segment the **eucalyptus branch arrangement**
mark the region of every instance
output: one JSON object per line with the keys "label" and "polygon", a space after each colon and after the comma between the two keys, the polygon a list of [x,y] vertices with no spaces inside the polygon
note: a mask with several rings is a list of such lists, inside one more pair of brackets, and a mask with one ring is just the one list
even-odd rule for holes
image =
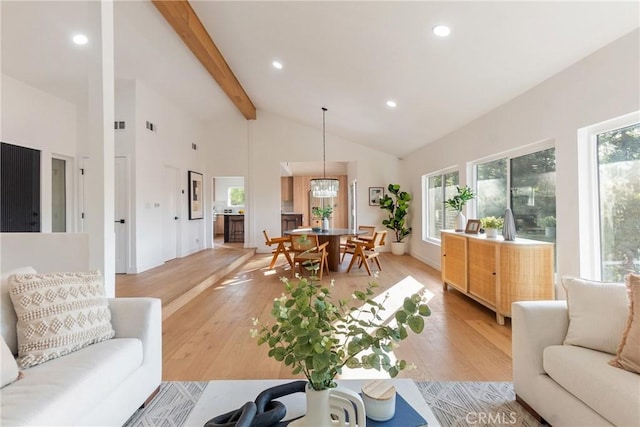
{"label": "eucalyptus branch arrangement", "polygon": [[446,206],[451,208],[457,211],[457,212],[461,212],[467,201],[472,200],[475,196],[475,195],[469,186],[461,187],[456,185],[457,194],[452,197],[444,202]]}
{"label": "eucalyptus branch arrangement", "polygon": [[332,215],[333,208],[331,206],[327,206],[325,207],[313,207],[312,210],[313,215],[317,217],[328,218]]}
{"label": "eucalyptus branch arrangement", "polygon": [[383,370],[393,377],[408,366],[404,359],[392,362],[388,354],[403,340],[408,337],[408,329],[417,334],[424,330],[424,321],[431,313],[422,296],[415,294],[405,298],[402,307],[395,312],[392,325],[386,322],[383,314],[388,293],[380,303],[374,300],[374,290],[378,285],[374,282],[369,283],[364,291],[354,291],[351,300],[342,299],[334,303],[331,296],[330,289],[311,279],[298,277],[296,284],[283,277],[285,291],[281,297],[274,300],[271,314],[275,321],[273,325],[263,324],[257,319],[253,319],[255,328],[250,333],[258,339],[258,345],[267,344],[270,348],[268,355],[290,367],[293,375],[303,373],[315,391],[336,387],[335,377],[341,373],[343,367]]}

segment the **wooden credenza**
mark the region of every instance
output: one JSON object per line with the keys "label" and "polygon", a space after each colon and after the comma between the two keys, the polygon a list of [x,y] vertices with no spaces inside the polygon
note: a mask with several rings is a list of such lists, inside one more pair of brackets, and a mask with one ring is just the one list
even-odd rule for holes
{"label": "wooden credenza", "polygon": [[515,301],[538,300],[554,300],[554,244],[550,243],[519,238],[514,241],[505,241],[501,236],[489,239],[482,235],[474,235],[451,231],[441,231],[441,262],[443,286],[445,290],[450,286],[465,294],[496,312],[497,324],[504,325],[504,317],[511,317],[511,303]]}

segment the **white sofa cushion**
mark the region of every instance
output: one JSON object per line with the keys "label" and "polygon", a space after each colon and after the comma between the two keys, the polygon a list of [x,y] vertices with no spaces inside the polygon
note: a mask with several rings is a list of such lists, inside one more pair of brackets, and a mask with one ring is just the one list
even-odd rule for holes
{"label": "white sofa cushion", "polygon": [[564,344],[575,345],[612,354],[616,354],[627,320],[629,301],[626,288],[624,284],[597,282],[566,276],[561,279],[566,292],[569,316],[569,325]]}
{"label": "white sofa cushion", "polygon": [[21,274],[9,277],[9,293],[17,316],[18,348],[18,365],[24,369],[70,353],[91,344],[110,339],[115,333],[110,321],[111,317],[105,293],[102,277],[99,272],[79,272],[75,273]]}
{"label": "white sofa cushion", "polygon": [[32,267],[26,266],[3,272],[0,276],[0,322],[1,334],[9,348],[14,355],[18,354],[16,327],[17,320],[15,311],[9,295],[9,277],[15,274],[36,274],[36,270]]}
{"label": "white sofa cushion", "polygon": [[30,368],[24,371],[24,378],[2,389],[2,398],[0,404],[3,425],[30,426],[64,426],[73,425],[87,413],[102,403],[103,399],[124,382],[141,366],[143,359],[142,341],[134,338],[121,338],[101,342],[67,355]]}
{"label": "white sofa cushion", "polygon": [[543,355],[543,364],[545,372],[562,387],[613,424],[619,426],[640,426],[640,413],[638,405],[640,401],[640,376],[611,366],[608,363],[611,358],[609,354],[571,345],[553,345],[545,348]]}
{"label": "white sofa cushion", "polygon": [[4,340],[4,338],[0,337],[0,388],[5,386],[13,382],[18,378],[19,374],[19,369],[14,357],[9,348]]}

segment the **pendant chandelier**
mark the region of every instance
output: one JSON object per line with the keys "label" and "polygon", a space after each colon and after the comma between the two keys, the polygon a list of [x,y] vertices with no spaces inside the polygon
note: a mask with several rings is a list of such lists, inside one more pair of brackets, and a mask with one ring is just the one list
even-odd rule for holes
{"label": "pendant chandelier", "polygon": [[313,197],[320,198],[336,197],[339,187],[339,179],[326,178],[326,145],[325,122],[325,116],[327,109],[322,106],[323,116],[323,178],[315,178],[310,180],[310,187]]}

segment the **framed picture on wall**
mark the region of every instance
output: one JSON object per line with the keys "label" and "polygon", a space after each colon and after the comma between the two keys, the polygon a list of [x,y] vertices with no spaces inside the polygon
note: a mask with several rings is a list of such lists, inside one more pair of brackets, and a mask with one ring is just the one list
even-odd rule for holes
{"label": "framed picture on wall", "polygon": [[192,171],[188,171],[189,197],[189,220],[203,219],[204,213],[204,205],[203,178],[203,174]]}
{"label": "framed picture on wall", "polygon": [[384,195],[384,191],[383,187],[369,187],[369,205],[372,206],[380,206],[380,200],[383,196]]}

